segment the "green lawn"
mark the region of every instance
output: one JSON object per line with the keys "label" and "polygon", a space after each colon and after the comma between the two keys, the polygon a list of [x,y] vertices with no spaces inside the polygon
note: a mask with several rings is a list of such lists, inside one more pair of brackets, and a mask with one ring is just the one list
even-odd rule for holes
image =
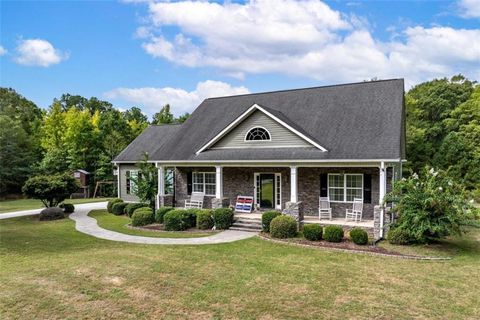
{"label": "green lawn", "polygon": [[274,243],[255,238],[229,244],[200,246],[167,246],[128,244],[97,239],[75,231],[74,222],[68,219],[50,222],[40,222],[33,216],[0,221],[0,319],[7,319],[144,319],[164,318],[217,319],[282,319],[291,318],[320,319],[324,318],[387,319],[479,319],[480,309],[480,231],[475,229],[465,240],[450,240],[450,245],[457,248],[455,259],[448,261],[417,261],[333,252]]}
{"label": "green lawn", "polygon": [[[8,200],[0,201],[0,214],[9,212],[42,208],[43,206],[42,201],[35,199],[20,199],[18,200]],[[69,199],[65,200],[66,203],[79,204],[85,203],[96,202],[108,201],[110,198],[89,198],[87,199]]]}
{"label": "green lawn", "polygon": [[132,221],[126,216],[117,216],[109,213],[105,210],[94,210],[89,213],[89,215],[97,220],[98,225],[106,229],[122,233],[133,235],[153,237],[168,238],[184,238],[199,237],[210,236],[216,233],[210,232],[164,232],[148,231],[140,230],[129,228],[126,225]]}

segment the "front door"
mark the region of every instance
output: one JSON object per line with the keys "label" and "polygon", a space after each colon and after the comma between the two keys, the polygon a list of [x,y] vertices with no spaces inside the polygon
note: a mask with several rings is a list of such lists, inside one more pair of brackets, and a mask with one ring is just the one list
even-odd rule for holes
{"label": "front door", "polygon": [[281,209],[281,177],[280,173],[255,173],[255,200],[256,206],[262,209]]}
{"label": "front door", "polygon": [[275,175],[273,174],[260,174],[260,207],[263,208],[274,208],[275,203],[274,186]]}

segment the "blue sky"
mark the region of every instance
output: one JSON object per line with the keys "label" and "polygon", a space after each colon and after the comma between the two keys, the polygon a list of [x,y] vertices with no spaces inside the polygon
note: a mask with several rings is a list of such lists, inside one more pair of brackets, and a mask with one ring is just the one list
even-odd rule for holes
{"label": "blue sky", "polygon": [[408,87],[425,80],[461,73],[480,81],[480,0],[444,1],[291,1],[258,1],[204,2],[102,1],[56,1],[38,2],[0,1],[1,18],[0,43],[0,86],[13,88],[42,107],[48,107],[54,98],[66,93],[94,96],[110,101],[119,107],[140,106],[145,113],[150,115],[169,102],[176,114],[191,110],[206,97],[360,81],[373,78],[405,78]]}

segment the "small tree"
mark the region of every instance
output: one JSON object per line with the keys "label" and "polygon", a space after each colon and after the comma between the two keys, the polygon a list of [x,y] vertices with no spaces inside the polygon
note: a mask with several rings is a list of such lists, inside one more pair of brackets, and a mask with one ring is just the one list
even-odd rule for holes
{"label": "small tree", "polygon": [[461,235],[464,231],[464,226],[472,224],[474,217],[474,208],[465,198],[465,193],[461,186],[457,184],[443,171],[436,171],[432,168],[426,167],[419,177],[416,173],[411,176],[395,183],[392,192],[386,195],[385,201],[394,203],[395,205],[392,210],[397,216],[397,220],[391,226],[392,229],[400,229],[409,237],[408,242],[415,243],[424,243],[434,239],[442,238],[452,234]]}
{"label": "small tree", "polygon": [[29,197],[41,200],[45,207],[56,207],[78,189],[77,181],[71,176],[67,174],[58,174],[56,175],[41,175],[29,178],[24,185],[22,189],[23,193]]}
{"label": "small tree", "polygon": [[139,198],[143,202],[148,203],[153,210],[155,207],[155,198],[157,193],[158,185],[157,169],[151,163],[147,163],[149,158],[147,153],[144,154],[144,159],[136,164],[139,169],[138,176],[132,179],[136,184],[136,188],[135,193]]}

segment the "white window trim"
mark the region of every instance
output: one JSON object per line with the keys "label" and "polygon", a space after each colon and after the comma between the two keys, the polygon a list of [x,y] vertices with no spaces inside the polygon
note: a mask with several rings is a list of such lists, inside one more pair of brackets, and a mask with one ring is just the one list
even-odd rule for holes
{"label": "white window trim", "polygon": [[339,173],[328,173],[327,178],[327,197],[330,199],[330,176],[343,176],[343,187],[331,187],[333,189],[342,189],[343,191],[343,201],[333,200],[329,201],[333,203],[353,203],[353,201],[347,201],[347,189],[361,189],[359,188],[347,187],[347,185],[346,180],[347,182],[346,176],[362,176],[361,197],[363,203],[364,195],[364,174],[362,173],[347,173],[343,174]]}
{"label": "white window trim", "polygon": [[[126,177],[125,184],[125,191],[127,195],[136,195],[136,191],[138,191],[136,182],[131,179],[133,178],[134,176],[136,180],[138,178],[139,170],[134,169],[132,170],[126,170],[125,173],[125,179]],[[130,183],[129,190],[127,190],[128,180],[130,180]],[[133,172],[133,176],[132,174]]]}
{"label": "white window trim", "polygon": [[[251,143],[256,143],[271,142],[272,140],[272,136],[269,130],[264,127],[260,126],[254,126],[247,130],[247,131],[244,137],[244,142]],[[247,140],[247,136],[249,135],[250,131],[257,128],[265,130],[268,134],[269,135],[269,139],[265,140]]]}
{"label": "white window trim", "polygon": [[[192,192],[195,192],[194,187],[195,184],[204,186],[203,187],[203,191],[206,197],[207,196],[211,196],[215,197],[216,183],[216,173],[211,171],[203,172],[194,171],[193,173],[192,171]],[[214,175],[215,179],[215,183],[206,183],[205,176],[206,174],[210,174]],[[195,183],[194,180],[195,180],[194,177],[195,174],[202,174],[203,176],[203,182],[201,183]],[[206,185],[212,185],[214,186],[214,190],[212,194],[208,194],[206,191]]]}

